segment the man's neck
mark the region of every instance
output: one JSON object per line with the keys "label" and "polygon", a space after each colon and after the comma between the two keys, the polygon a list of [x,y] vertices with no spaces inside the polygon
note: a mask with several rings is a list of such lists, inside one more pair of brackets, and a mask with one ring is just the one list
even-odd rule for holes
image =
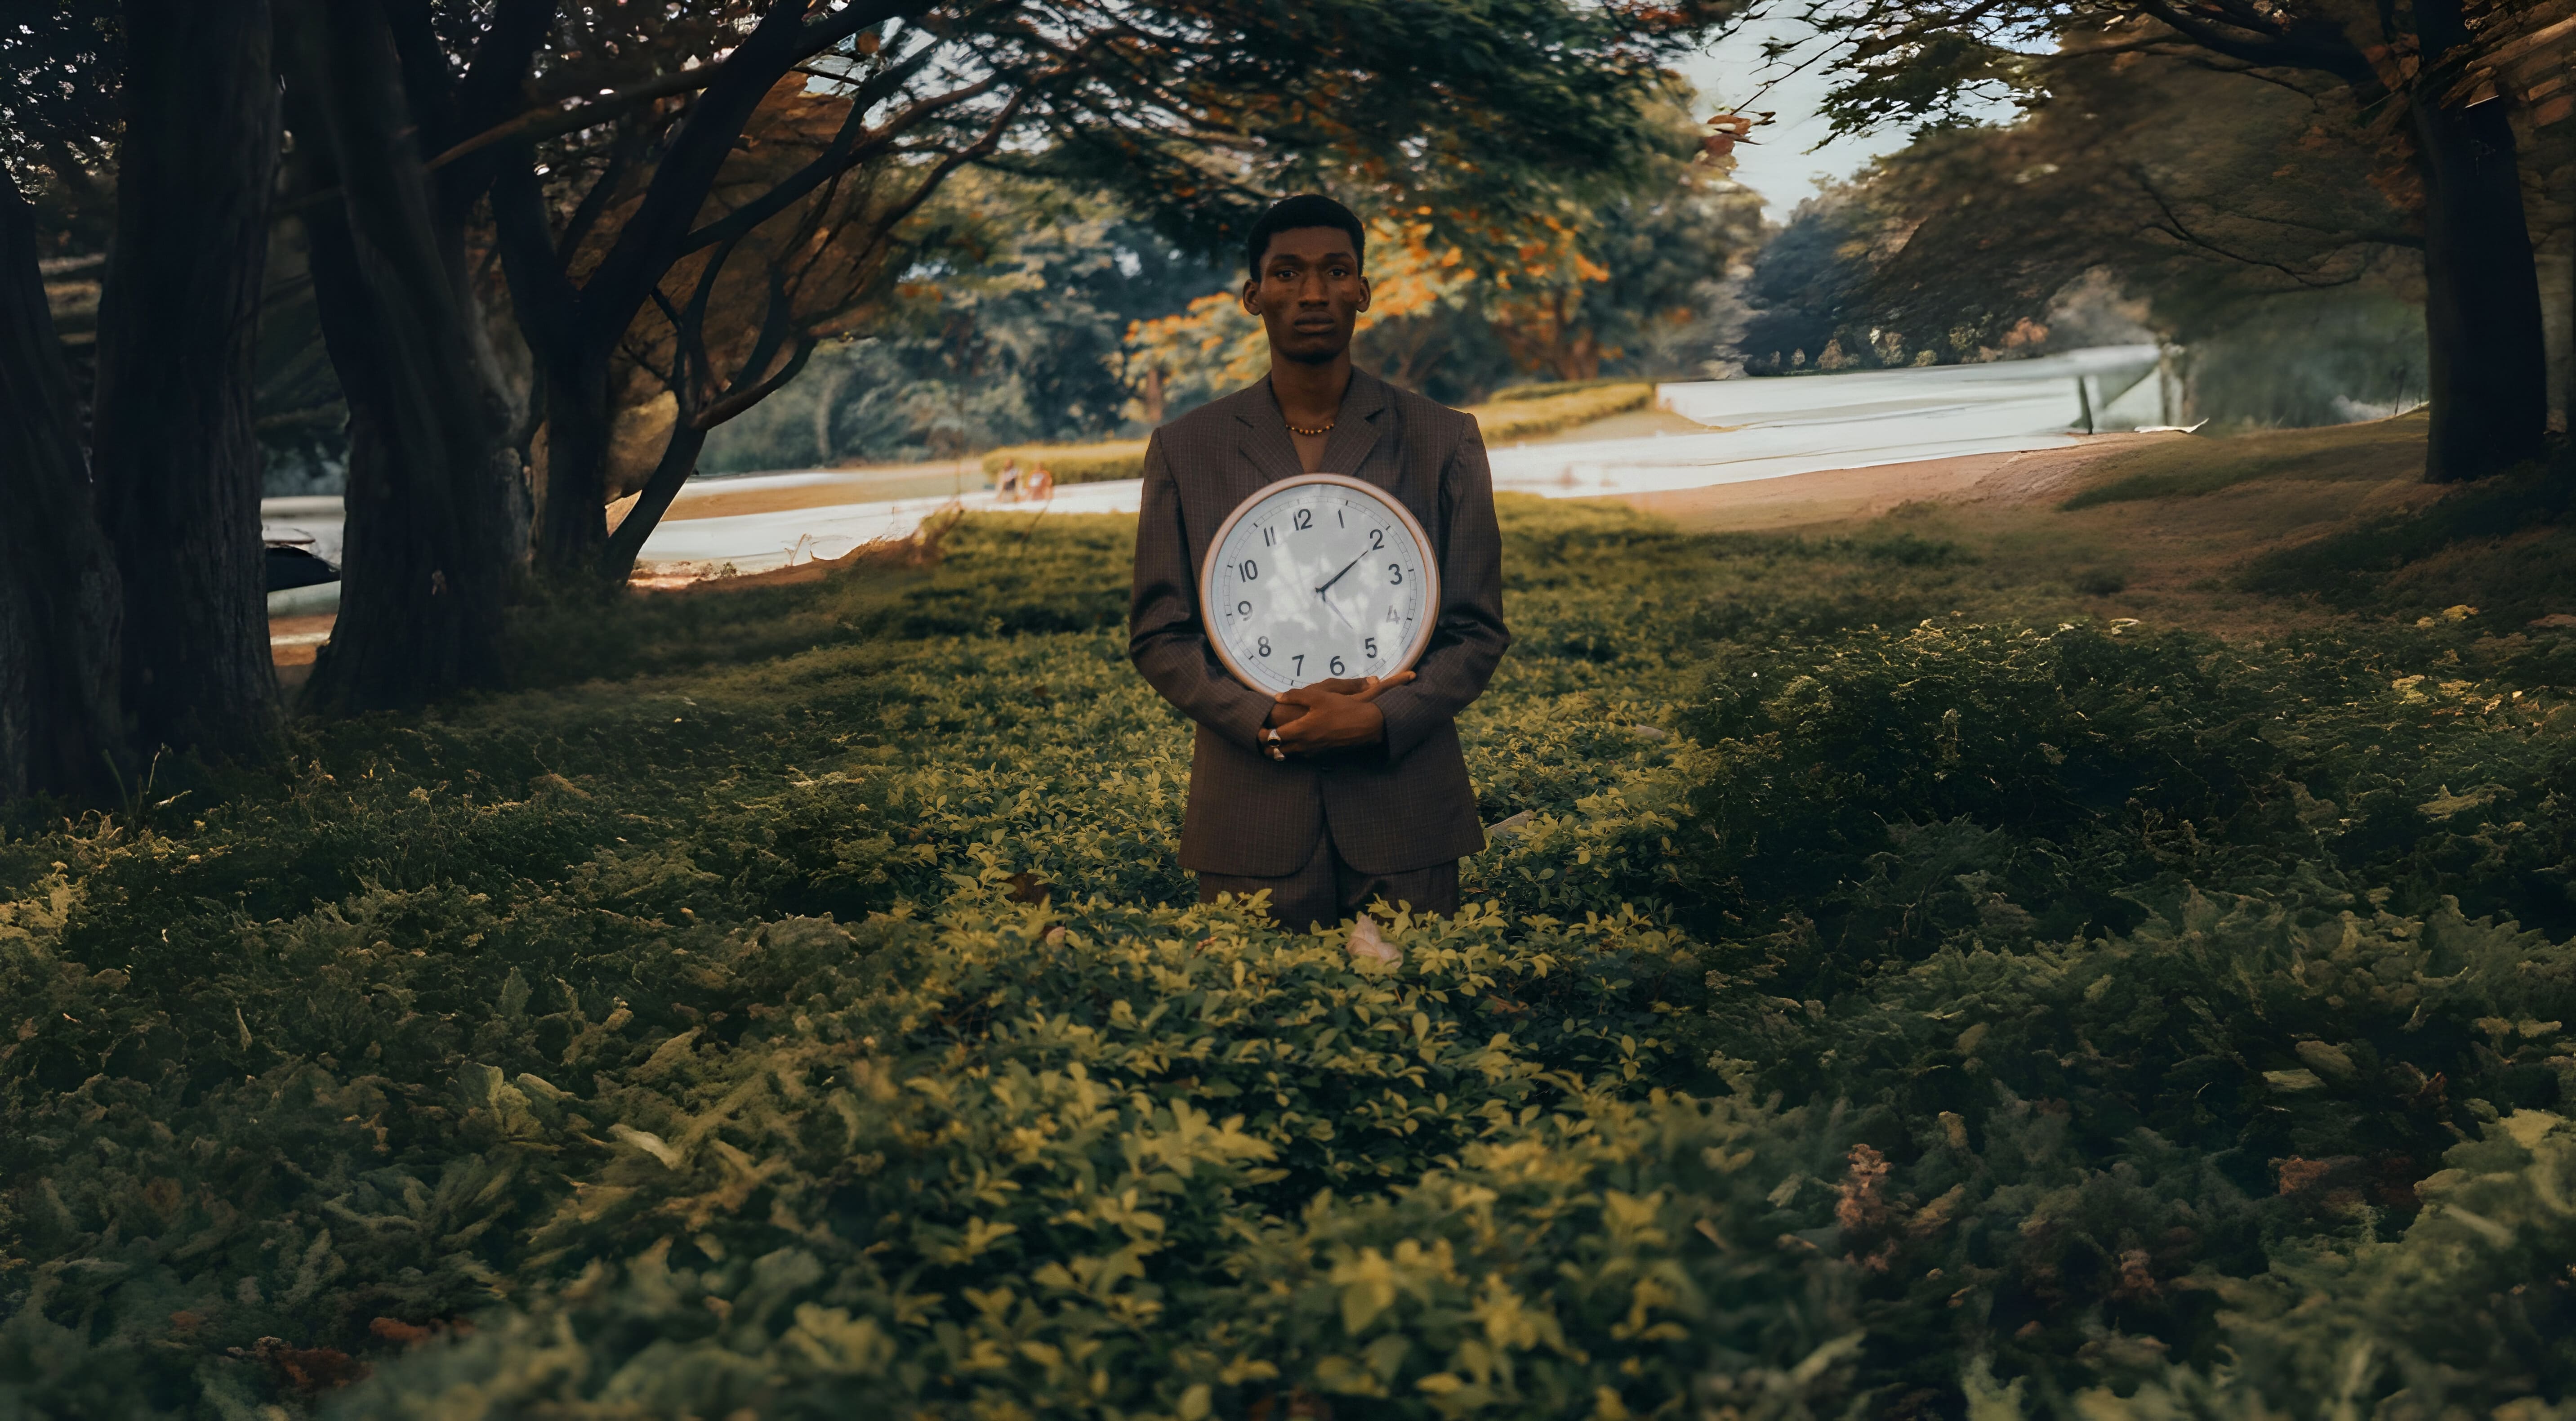
{"label": "man's neck", "polygon": [[1347,350],[1328,362],[1313,364],[1273,358],[1269,377],[1274,397],[1290,425],[1314,427],[1334,423],[1353,375],[1353,366]]}

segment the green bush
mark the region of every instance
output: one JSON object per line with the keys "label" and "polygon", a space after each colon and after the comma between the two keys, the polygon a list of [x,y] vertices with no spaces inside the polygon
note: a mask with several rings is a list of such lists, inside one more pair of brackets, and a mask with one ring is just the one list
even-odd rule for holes
{"label": "green bush", "polygon": [[1188,734],[1124,661],[1125,520],[986,517],[953,528],[926,562],[861,567],[823,584],[559,607],[521,623],[527,688],[414,717],[301,727],[286,767],[170,763],[128,813],[72,819],[16,807],[0,861],[0,1416],[1634,1416],[2285,1415],[2547,1415],[2576,1377],[2565,1173],[2576,1157],[2574,711],[2546,647],[2466,621],[2323,627],[2271,645],[2093,628],[1954,545],[1918,536],[1692,538],[1622,509],[1504,499],[1513,654],[1462,726],[1485,819],[1514,828],[1464,865],[1469,912],[1386,924],[1400,964],[1354,960],[1345,933],[1281,935],[1234,905],[1201,907],[1174,861]]}
{"label": "green bush", "polygon": [[[1467,410],[1478,418],[1484,440],[1490,444],[1557,433],[1651,404],[1654,386],[1633,381],[1524,388],[1498,395],[1494,402]],[[997,479],[1006,464],[1016,461],[1024,471],[1035,464],[1045,464],[1060,485],[1141,479],[1147,441],[1124,440],[1082,445],[1018,445],[994,450],[981,457],[983,473]]]}

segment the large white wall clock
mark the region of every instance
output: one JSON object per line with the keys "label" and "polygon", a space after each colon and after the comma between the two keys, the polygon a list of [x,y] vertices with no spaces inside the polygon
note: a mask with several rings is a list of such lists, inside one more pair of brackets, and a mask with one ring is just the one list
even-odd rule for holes
{"label": "large white wall clock", "polygon": [[1438,569],[1428,536],[1410,512],[1380,488],[1351,476],[1317,473],[1281,480],[1252,493],[1221,525],[1200,571],[1199,602],[1212,645],[1230,673],[1251,689],[1273,695],[1314,682],[1341,677],[1385,676],[1410,667],[1425,649],[1440,606]]}

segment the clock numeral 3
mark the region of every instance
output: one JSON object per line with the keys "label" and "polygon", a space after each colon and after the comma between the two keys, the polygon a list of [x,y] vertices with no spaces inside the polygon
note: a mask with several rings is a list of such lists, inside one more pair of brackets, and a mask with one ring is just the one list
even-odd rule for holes
{"label": "clock numeral 3", "polygon": [[1391,585],[1400,584],[1404,581],[1402,570],[1399,564],[1390,563],[1388,567]]}

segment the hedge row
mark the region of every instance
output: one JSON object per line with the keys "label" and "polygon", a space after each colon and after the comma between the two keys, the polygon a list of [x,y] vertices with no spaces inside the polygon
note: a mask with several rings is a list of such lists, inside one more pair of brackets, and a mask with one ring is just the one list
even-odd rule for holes
{"label": "hedge row", "polygon": [[[1640,382],[1603,385],[1580,385],[1544,394],[1513,393],[1467,411],[1477,418],[1488,445],[1539,437],[1576,428],[1619,413],[1645,408],[1652,402],[1654,386]],[[981,466],[986,475],[998,478],[1006,465],[1015,462],[1025,469],[1042,463],[1061,484],[1095,483],[1142,478],[1146,440],[1127,440],[1078,445],[1022,445],[997,449],[983,456]]]}

